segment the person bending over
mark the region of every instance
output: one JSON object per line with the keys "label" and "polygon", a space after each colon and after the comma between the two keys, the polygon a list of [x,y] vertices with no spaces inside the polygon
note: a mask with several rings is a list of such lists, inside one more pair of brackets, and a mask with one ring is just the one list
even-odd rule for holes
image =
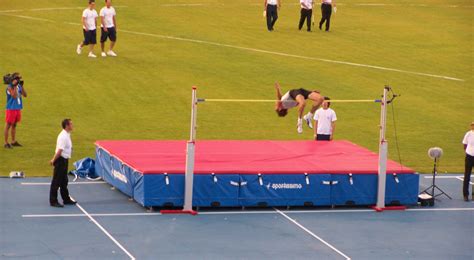
{"label": "person bending over", "polygon": [[[301,134],[303,131],[302,124],[303,126],[303,118],[306,122],[309,128],[313,128],[312,123],[312,118],[314,113],[320,106],[324,102],[324,97],[317,91],[310,91],[302,88],[298,89],[292,89],[287,92],[283,95],[281,93],[281,89],[279,84],[275,82],[275,86],[277,98],[275,110],[279,117],[283,117],[287,115],[289,109],[294,107],[298,108],[297,132]],[[303,115],[306,104],[306,100],[312,100],[312,106],[310,111],[304,117]]]}

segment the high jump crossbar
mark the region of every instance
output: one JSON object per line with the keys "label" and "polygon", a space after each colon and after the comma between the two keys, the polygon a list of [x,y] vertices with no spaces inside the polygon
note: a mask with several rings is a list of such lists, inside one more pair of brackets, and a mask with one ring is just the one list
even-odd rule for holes
{"label": "high jump crossbar", "polygon": [[[191,121],[190,138],[187,143],[186,150],[185,188],[185,193],[183,210],[175,211],[171,213],[182,213],[197,214],[192,208],[193,186],[195,155],[196,132],[197,126],[197,111],[198,103],[205,102],[274,102],[277,100],[259,100],[237,99],[207,99],[197,98],[197,87],[193,86],[192,91]],[[384,86],[382,99],[366,100],[329,100],[326,102],[354,103],[369,102],[380,103],[381,107],[380,125],[379,146],[378,173],[378,179],[377,200],[376,204],[373,208],[379,212],[388,209],[396,209],[394,208],[385,208],[385,201],[386,179],[386,174],[388,150],[388,143],[385,137],[386,127],[387,105],[392,102],[396,96],[395,94],[389,99],[388,95],[391,90],[391,86]]]}
{"label": "high jump crossbar", "polygon": [[[244,102],[257,103],[273,103],[277,101],[278,100],[272,100],[252,99],[209,99],[199,98],[198,97],[197,102],[201,103],[204,102],[239,102],[246,103]],[[323,102],[338,103],[380,103],[383,101],[380,99],[368,99],[364,100],[362,99],[360,100],[326,100]]]}

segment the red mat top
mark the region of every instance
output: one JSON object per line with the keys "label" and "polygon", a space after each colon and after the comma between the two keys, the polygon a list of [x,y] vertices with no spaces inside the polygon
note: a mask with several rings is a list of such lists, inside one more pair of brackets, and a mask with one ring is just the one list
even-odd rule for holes
{"label": "red mat top", "polygon": [[[328,173],[333,174],[373,174],[378,172],[378,155],[364,148],[347,141],[316,142],[312,141],[196,141],[196,151],[195,174],[211,173],[230,174],[236,173],[243,174],[299,174],[303,173],[314,174]],[[144,174],[179,173],[184,173],[185,169],[186,147],[186,141],[97,141],[96,145],[102,148],[136,170]],[[393,161],[389,160],[387,164],[387,173],[414,173],[414,171]]]}

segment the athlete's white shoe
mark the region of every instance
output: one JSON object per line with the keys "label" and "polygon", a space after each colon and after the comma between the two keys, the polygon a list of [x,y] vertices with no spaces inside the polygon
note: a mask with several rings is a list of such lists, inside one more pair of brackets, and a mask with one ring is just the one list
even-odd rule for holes
{"label": "athlete's white shoe", "polygon": [[116,57],[118,55],[116,53],[111,50],[110,49],[107,53],[108,56]]}
{"label": "athlete's white shoe", "polygon": [[80,43],[79,45],[78,43],[76,51],[78,55],[81,54],[82,50]]}
{"label": "athlete's white shoe", "polygon": [[97,56],[91,52],[88,54],[88,57],[92,58],[96,58]]}
{"label": "athlete's white shoe", "polygon": [[104,57],[106,57],[107,56],[105,52],[101,52],[101,56]]}
{"label": "athlete's white shoe", "polygon": [[306,115],[303,117],[303,118],[310,129],[313,129],[313,126],[312,121],[310,116]]}
{"label": "athlete's white shoe", "polygon": [[304,133],[303,132],[303,126],[302,128],[303,123],[301,119],[298,119],[297,128],[297,132],[300,134]]}

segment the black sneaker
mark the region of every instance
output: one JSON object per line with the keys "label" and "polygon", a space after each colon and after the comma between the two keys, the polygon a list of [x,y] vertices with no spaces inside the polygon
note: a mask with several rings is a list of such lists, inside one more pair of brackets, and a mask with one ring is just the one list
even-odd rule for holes
{"label": "black sneaker", "polygon": [[8,144],[4,144],[4,148],[8,149],[12,149],[14,147],[12,145],[7,143]]}
{"label": "black sneaker", "polygon": [[13,143],[11,143],[11,146],[22,147],[22,145],[16,141]]}
{"label": "black sneaker", "polygon": [[53,202],[55,203],[50,203],[51,208],[52,207],[56,207],[60,208],[64,207],[64,205],[59,203],[60,202]]}
{"label": "black sneaker", "polygon": [[71,200],[67,201],[64,201],[64,205],[74,205],[78,202]]}
{"label": "black sneaker", "polygon": [[464,196],[464,201],[469,201],[469,199],[467,195]]}

